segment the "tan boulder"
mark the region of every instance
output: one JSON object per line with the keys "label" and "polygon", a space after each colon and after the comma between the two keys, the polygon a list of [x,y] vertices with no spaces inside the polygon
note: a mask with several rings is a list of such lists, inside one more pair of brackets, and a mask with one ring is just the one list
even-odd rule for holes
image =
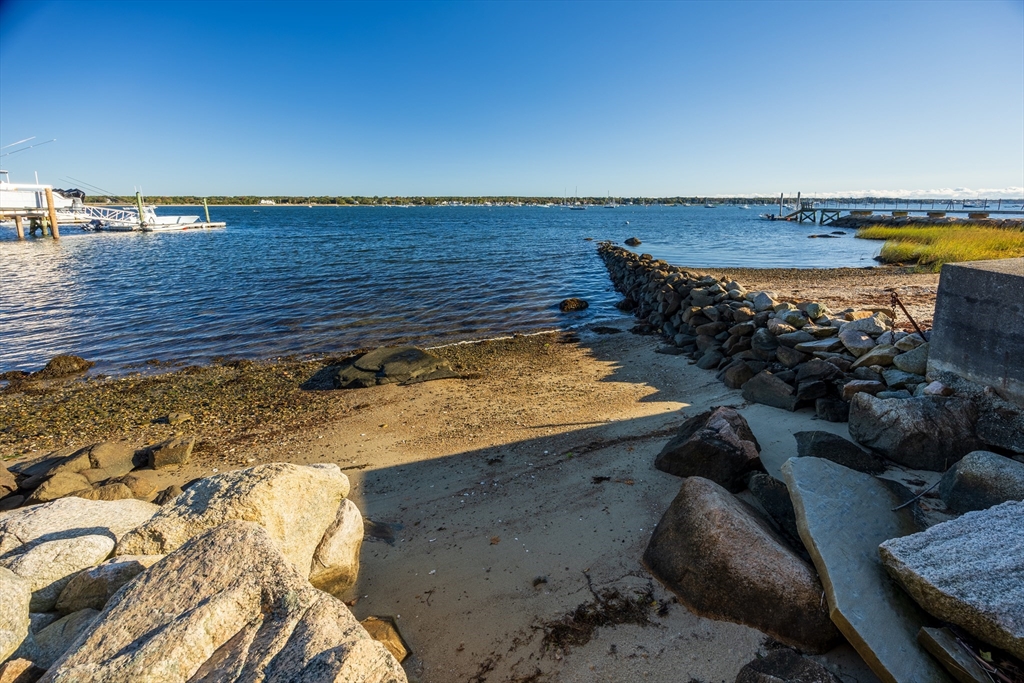
{"label": "tan boulder", "polygon": [[133,497],[147,500],[153,497],[161,487],[160,475],[154,470],[148,469],[136,470],[119,478],[119,482],[123,484],[129,488]]}
{"label": "tan boulder", "polygon": [[31,583],[8,569],[0,567],[0,661],[5,660],[18,649],[29,633],[30,615]]}
{"label": "tan boulder", "polygon": [[130,489],[122,483],[114,483],[93,488],[89,490],[77,492],[72,495],[89,500],[93,500],[112,501],[117,500],[130,499],[134,497]]}
{"label": "tan boulder", "polygon": [[389,617],[382,617],[370,616],[360,622],[370,636],[375,640],[383,644],[399,663],[404,661],[411,653],[393,620]]}
{"label": "tan boulder", "polygon": [[309,577],[310,581],[315,587],[337,596],[355,583],[358,576],[360,550],[364,534],[363,517],[354,503],[347,499],[342,501],[335,519],[324,535],[314,555],[312,567]]}
{"label": "tan boulder", "polygon": [[117,546],[117,555],[168,554],[191,538],[228,520],[253,521],[264,527],[296,568],[308,577],[314,553],[328,527],[334,522],[339,505],[349,489],[348,479],[337,466],[309,467],[287,463],[272,463],[212,476],[197,482],[167,505],[163,506],[149,521],[125,535]]}
{"label": "tan boulder", "polygon": [[0,665],[0,683],[35,683],[45,672],[45,670],[35,665],[32,661],[22,658],[16,658],[7,661]]}
{"label": "tan boulder", "polygon": [[158,470],[172,467],[176,468],[188,463],[196,440],[194,436],[175,436],[150,448],[149,464],[153,469]]}
{"label": "tan boulder", "polygon": [[104,501],[91,501],[75,497],[71,497],[13,511],[0,516],[0,560],[28,549],[34,544],[56,539],[98,534],[117,540],[124,534],[149,519],[160,508],[150,503],[136,500]]}
{"label": "tan boulder", "polygon": [[91,489],[92,485],[88,478],[76,472],[65,471],[55,474],[44,481],[34,490],[27,500],[29,504],[49,502],[81,491]]}
{"label": "tan boulder", "polygon": [[114,549],[114,540],[108,536],[94,535],[86,535],[76,537],[47,541],[33,546],[24,552],[0,560],[0,566],[4,567],[30,582],[32,593],[30,608],[32,612],[44,612],[52,610],[60,594],[73,575],[106,559]]}
{"label": "tan boulder", "polygon": [[278,544],[263,527],[250,522],[228,521],[193,538],[113,596],[100,618],[46,674],[44,683],[99,683],[129,681],[156,683],[196,680],[234,682],[259,680],[268,683],[292,681],[359,681],[363,683],[402,683],[407,680],[401,667],[383,645],[371,639],[342,602],[312,587],[278,548]]}
{"label": "tan boulder", "polygon": [[35,645],[35,660],[38,665],[44,668],[49,668],[95,620],[100,613],[97,609],[83,609],[67,615],[47,626],[34,635]]}
{"label": "tan boulder", "polygon": [[55,606],[55,610],[65,615],[88,608],[101,610],[113,594],[132,579],[163,558],[163,555],[143,555],[141,556],[121,556],[112,558],[77,574],[69,581],[60,594]]}

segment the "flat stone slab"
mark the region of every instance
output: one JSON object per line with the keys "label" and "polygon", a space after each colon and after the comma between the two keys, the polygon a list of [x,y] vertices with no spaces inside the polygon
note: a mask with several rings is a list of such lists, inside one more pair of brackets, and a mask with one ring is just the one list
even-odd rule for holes
{"label": "flat stone slab", "polygon": [[915,533],[918,529],[910,509],[892,510],[904,502],[903,497],[882,480],[823,459],[806,457],[790,459],[782,465],[782,471],[794,505],[799,533],[819,574],[830,610],[831,619],[876,675],[887,683],[952,683],[937,662],[918,646],[916,639],[920,627],[928,625],[927,616],[886,574],[878,554],[878,545],[885,541]]}
{"label": "flat stone slab", "polygon": [[896,538],[882,543],[879,552],[886,570],[919,604],[936,617],[960,626],[981,640],[1003,649],[1018,658],[1024,659],[1024,502],[1007,502],[987,510],[972,512],[905,538]]}
{"label": "flat stone slab", "polygon": [[957,640],[955,635],[948,628],[931,628],[925,627],[919,632],[918,639],[919,644],[923,647],[945,667],[956,680],[962,683],[991,683],[992,680],[964,647]]}

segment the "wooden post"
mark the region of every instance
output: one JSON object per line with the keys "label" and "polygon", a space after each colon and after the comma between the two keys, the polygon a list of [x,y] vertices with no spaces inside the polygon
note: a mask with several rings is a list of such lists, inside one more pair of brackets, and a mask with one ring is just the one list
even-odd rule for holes
{"label": "wooden post", "polygon": [[141,192],[137,191],[136,194],[136,203],[138,211],[139,221],[139,225],[141,229],[145,224],[145,220],[144,207]]}
{"label": "wooden post", "polygon": [[208,223],[210,223],[210,219],[207,202],[207,200],[204,196],[203,200],[203,204],[205,213],[206,221]]}
{"label": "wooden post", "polygon": [[24,230],[22,220],[22,218],[19,214],[14,217],[17,236],[18,240],[24,240]]}
{"label": "wooden post", "polygon": [[784,193],[780,193],[779,208],[779,215],[780,219],[784,214],[783,209],[783,201]]}
{"label": "wooden post", "polygon": [[52,188],[46,187],[45,191],[52,238],[56,240],[60,238],[59,231],[53,197],[53,193]]}

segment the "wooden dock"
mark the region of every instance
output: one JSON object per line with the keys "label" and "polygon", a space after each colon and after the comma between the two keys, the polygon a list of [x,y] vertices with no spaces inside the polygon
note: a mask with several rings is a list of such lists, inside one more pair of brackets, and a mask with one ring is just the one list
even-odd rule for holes
{"label": "wooden dock", "polygon": [[808,222],[826,225],[833,223],[841,217],[843,211],[847,211],[849,215],[866,217],[874,215],[902,218],[910,217],[911,213],[926,215],[930,218],[943,218],[950,214],[964,214],[970,219],[986,219],[994,215],[1011,215],[1020,216],[1024,215],[1024,210],[981,210],[974,208],[956,210],[902,209],[885,209],[829,208],[806,206],[781,217],[784,220],[801,223]]}

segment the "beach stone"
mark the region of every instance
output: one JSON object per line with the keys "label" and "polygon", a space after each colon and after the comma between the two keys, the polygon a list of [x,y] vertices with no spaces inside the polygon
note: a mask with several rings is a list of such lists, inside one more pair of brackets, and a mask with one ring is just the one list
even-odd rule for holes
{"label": "beach stone", "polygon": [[920,608],[888,578],[879,558],[878,545],[884,541],[914,533],[918,530],[910,507],[894,510],[906,500],[882,480],[822,458],[790,458],[783,464],[782,471],[794,505],[799,532],[822,581],[831,619],[869,667],[882,681],[951,683],[938,664],[917,646],[916,635],[927,618]]}
{"label": "beach stone", "polygon": [[746,486],[746,478],[749,473],[763,468],[759,456],[760,448],[745,419],[732,408],[720,407],[699,414],[687,420],[680,428],[675,437],[666,444],[655,460],[655,467],[664,472],[682,477],[698,476],[715,482],[733,492],[742,491]]}
{"label": "beach stone", "polygon": [[94,363],[77,356],[71,355],[57,355],[50,360],[43,369],[33,374],[34,377],[41,379],[47,379],[63,377],[84,372],[93,366]]}
{"label": "beach stone", "polygon": [[411,651],[401,635],[393,619],[385,617],[370,616],[360,622],[371,638],[383,644],[386,649],[392,654],[398,662],[402,662],[410,655]]}
{"label": "beach stone", "polygon": [[185,436],[174,436],[152,447],[149,452],[149,466],[155,470],[165,469],[173,467],[177,468],[188,463],[196,440],[194,436],[189,435]]}
{"label": "beach stone", "polygon": [[865,393],[875,395],[885,390],[886,386],[883,382],[874,380],[856,379],[848,382],[843,385],[841,394],[844,401],[851,401],[856,394]]}
{"label": "beach stone", "polygon": [[341,503],[335,518],[324,534],[314,554],[309,580],[316,588],[337,596],[356,583],[359,567],[359,554],[364,535],[364,523],[362,515],[352,501],[345,499]]}
{"label": "beach stone", "polygon": [[756,374],[745,361],[737,361],[727,367],[724,372],[723,381],[726,386],[731,389],[739,389]]}
{"label": "beach stone", "polygon": [[794,388],[766,370],[759,373],[743,385],[742,392],[744,399],[751,402],[759,403],[791,411],[795,411],[797,404],[797,399]]}
{"label": "beach stone", "polygon": [[932,381],[924,387],[923,393],[927,396],[943,396],[941,397],[951,396],[954,392],[951,388],[939,381]]}
{"label": "beach stone", "polygon": [[85,680],[102,683],[138,680],[157,681],[213,680],[220,681],[358,681],[368,683],[405,682],[405,673],[383,646],[370,638],[341,601],[312,587],[265,529],[255,523],[232,520],[198,534],[114,595],[100,618],[46,675],[46,683],[67,683]]}
{"label": "beach stone", "polygon": [[748,489],[768,515],[776,524],[793,547],[799,550],[804,550],[796,525],[794,509],[785,483],[766,473],[756,472],[750,475],[747,483]]}
{"label": "beach stone", "polygon": [[69,614],[61,618],[34,634],[35,652],[34,660],[40,667],[48,668],[56,662],[83,632],[89,628],[100,614],[99,610],[86,608]]}
{"label": "beach stone", "polygon": [[562,312],[569,312],[583,310],[589,307],[589,303],[583,299],[577,298],[570,298],[562,300],[559,304],[559,310]]}
{"label": "beach stone", "polygon": [[899,350],[904,352],[912,350],[925,343],[919,334],[915,333],[901,337],[893,343]]}
{"label": "beach stone", "polygon": [[862,356],[876,346],[875,340],[869,335],[861,330],[844,328],[840,331],[838,336],[844,347],[852,354],[857,357]]}
{"label": "beach stone", "polygon": [[804,311],[811,320],[817,320],[817,319],[830,314],[831,312],[827,305],[815,302],[811,302],[806,304],[803,308]]}
{"label": "beach stone", "polygon": [[756,510],[713,482],[697,476],[684,479],[678,494],[658,524],[644,553],[643,562],[650,572],[698,615],[745,624],[768,634],[781,642],[812,652],[827,652],[840,638],[821,602],[822,588],[812,567],[799,557]]}
{"label": "beach stone", "polygon": [[93,535],[101,535],[116,541],[129,531],[149,520],[161,508],[147,502],[135,500],[107,501],[91,501],[74,497],[61,499],[47,503],[10,512],[0,517],[0,561],[26,551],[38,544],[54,540]]}
{"label": "beach stone", "polygon": [[154,500],[154,503],[161,506],[166,505],[174,500],[184,492],[181,487],[177,485],[170,485],[159,493]]}
{"label": "beach stone", "polygon": [[636,237],[630,237],[625,240],[624,243],[629,246],[638,246],[642,244],[641,240]]}
{"label": "beach stone", "polygon": [[860,331],[872,336],[876,337],[892,329],[893,320],[890,317],[882,313],[874,313],[867,317],[863,317],[845,324],[840,328],[840,334],[845,331]]}
{"label": "beach stone", "polygon": [[881,399],[903,399],[912,398],[913,395],[908,391],[904,389],[899,390],[893,390],[881,391],[875,396]]}
{"label": "beach stone", "polygon": [[59,472],[42,482],[27,499],[28,504],[33,504],[49,502],[78,492],[91,489],[92,485],[86,477],[76,472]]}
{"label": "beach stone", "polygon": [[11,494],[4,497],[0,498],[0,512],[8,511],[15,509],[25,502],[26,498],[25,496],[18,494]]}
{"label": "beach stone", "polygon": [[15,477],[1,461],[0,464],[0,498],[10,493],[18,490],[18,486]]}
{"label": "beach stone", "polygon": [[748,336],[753,334],[757,327],[752,322],[746,321],[731,326],[728,330],[731,335],[742,336]]}
{"label": "beach stone", "polygon": [[752,292],[749,299],[753,305],[756,312],[769,311],[773,309],[777,302],[766,292]]}
{"label": "beach stone", "polygon": [[141,499],[150,499],[157,491],[160,484],[160,477],[155,470],[149,469],[144,469],[140,470],[136,470],[119,478],[117,482],[125,485],[131,493],[133,497]]}
{"label": "beach stone", "polygon": [[817,418],[832,422],[847,422],[849,414],[850,405],[848,401],[834,398],[820,398],[815,401],[815,413]]}
{"label": "beach stone", "polygon": [[789,347],[795,349],[796,345],[807,343],[814,341],[816,337],[808,332],[803,330],[790,332],[779,334],[776,338],[780,345]]}
{"label": "beach stone", "polygon": [[890,345],[877,345],[855,360],[851,367],[853,368],[878,366],[885,367],[892,365],[894,359],[899,353],[895,347]]}
{"label": "beach stone", "polygon": [[118,556],[105,561],[94,567],[89,568],[74,575],[61,592],[55,604],[55,611],[65,615],[88,608],[101,610],[113,594],[130,580],[163,558],[163,555],[144,555],[140,556]]}
{"label": "beach stone", "polygon": [[428,352],[412,347],[382,347],[362,355],[355,359],[337,366],[333,370],[333,384],[335,388],[357,388],[394,383],[408,384],[439,379],[459,377],[444,360]]}
{"label": "beach stone", "polygon": [[271,463],[215,475],[196,482],[169,504],[159,508],[149,521],[126,534],[118,543],[116,555],[143,555],[166,554],[178,548],[189,539],[228,520],[241,520],[255,522],[263,526],[298,570],[308,577],[314,553],[324,534],[335,519],[340,503],[349,491],[349,480],[336,465],[310,467],[286,463]]}
{"label": "beach stone", "polygon": [[779,341],[764,328],[760,328],[751,336],[751,350],[758,355],[758,357],[764,360],[771,360],[774,356],[775,351],[779,345]]}
{"label": "beach stone", "polygon": [[829,337],[831,338],[817,339],[810,341],[802,342],[795,345],[795,349],[802,352],[812,354],[819,352],[835,352],[845,348],[838,337]]}
{"label": "beach stone", "polygon": [[35,665],[32,661],[22,658],[13,658],[0,664],[0,683],[34,683],[40,679],[46,670]]}
{"label": "beach stone", "polygon": [[795,395],[798,403],[803,403],[828,396],[829,390],[829,385],[822,381],[814,380],[798,382],[797,390]]}
{"label": "beach stone", "polygon": [[855,470],[870,474],[881,474],[886,468],[884,461],[874,454],[864,450],[854,443],[838,435],[823,431],[801,431],[793,434],[797,444],[798,457],[812,457],[825,459]]}
{"label": "beach stone", "polygon": [[724,358],[723,354],[716,350],[708,349],[696,363],[697,367],[707,370],[717,368],[718,366]]}
{"label": "beach stone", "polygon": [[787,648],[770,651],[765,657],[760,657],[745,665],[738,674],[735,683],[840,683],[839,679],[818,663],[802,656],[793,650]]}
{"label": "beach stone", "polygon": [[797,332],[796,328],[783,322],[780,318],[776,317],[777,318],[770,318],[767,322],[766,327],[771,334],[777,337],[782,335]]}
{"label": "beach stone", "polygon": [[865,393],[859,393],[852,398],[849,422],[849,431],[852,438],[859,443],[906,467],[942,472],[966,454],[983,447],[973,430],[978,410],[969,399],[924,397],[905,399],[880,399]]}
{"label": "beach stone", "polygon": [[75,496],[90,500],[95,500],[110,501],[134,498],[131,490],[122,483],[113,483],[74,493]]}
{"label": "beach stone", "polygon": [[776,359],[786,367],[793,368],[808,360],[809,356],[806,354],[784,345],[780,345],[776,350]]}
{"label": "beach stone", "polygon": [[837,336],[838,334],[838,329],[830,326],[821,326],[814,324],[807,324],[801,331],[808,333],[814,338],[819,339]]}
{"label": "beach stone", "polygon": [[809,381],[826,381],[836,379],[842,376],[842,372],[833,364],[818,358],[814,358],[795,368],[796,372],[796,379],[798,382]]}
{"label": "beach stone", "polygon": [[987,451],[980,450],[969,453],[956,463],[943,475],[938,488],[940,497],[951,511],[962,514],[970,511],[983,510],[1008,501],[1024,501],[1024,464],[1007,457]]}
{"label": "beach stone", "polygon": [[30,604],[32,589],[30,581],[16,574],[7,568],[0,566],[0,616],[0,661],[7,659],[17,650],[30,632]]}
{"label": "beach stone", "polygon": [[1024,535],[1021,531],[1024,518],[1024,503],[1015,501],[967,514],[910,536],[885,541],[879,548],[880,557],[887,571],[924,609],[937,618],[960,626],[982,641],[1005,650],[1017,658],[1024,659]]}
{"label": "beach stone", "polygon": [[992,683],[992,679],[977,662],[969,651],[961,645],[954,634],[947,628],[936,628],[924,627],[919,631],[917,639],[919,644],[942,664],[945,669],[958,681],[962,683]]}
{"label": "beach stone", "polygon": [[35,545],[23,552],[0,560],[1,565],[30,582],[32,593],[30,608],[32,612],[44,612],[52,610],[61,592],[73,575],[106,559],[114,548],[114,539],[99,535],[86,535],[49,541]]}
{"label": "beach stone", "polygon": [[799,329],[805,326],[808,321],[799,310],[788,310],[781,313],[777,316],[779,318],[785,323],[795,328]]}
{"label": "beach stone", "polygon": [[925,378],[923,376],[907,372],[894,368],[889,368],[882,371],[882,376],[887,386],[894,390],[905,389],[909,386],[915,386],[923,382]]}
{"label": "beach stone", "polygon": [[926,374],[927,369],[928,353],[929,344],[925,343],[913,349],[899,354],[893,358],[892,364],[900,370],[922,376]]}
{"label": "beach stone", "polygon": [[171,412],[165,418],[168,425],[175,426],[185,423],[193,421],[193,416],[186,412]]}

